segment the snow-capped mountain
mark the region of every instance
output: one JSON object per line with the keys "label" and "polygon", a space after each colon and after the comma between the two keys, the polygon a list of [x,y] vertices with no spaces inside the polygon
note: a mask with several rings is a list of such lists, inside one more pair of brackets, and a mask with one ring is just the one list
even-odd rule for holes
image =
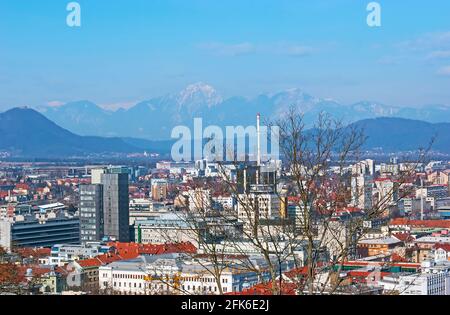
{"label": "snow-capped mountain", "polygon": [[211,86],[201,82],[197,82],[199,83],[192,84],[188,86],[177,95],[176,100],[177,104],[181,107],[189,107],[187,108],[205,106],[209,108],[219,104],[224,100],[217,91]]}
{"label": "snow-capped mountain", "polygon": [[344,105],[334,100],[315,97],[298,88],[290,89],[274,93],[262,94],[254,98],[234,97],[223,99],[220,94],[210,85],[203,83],[195,83],[176,93],[143,101],[128,109],[121,109],[117,111],[107,111],[88,101],[73,102],[56,107],[37,108],[47,117],[68,130],[83,135],[113,136],[132,137],[152,139],[170,139],[172,128],[177,125],[184,125],[191,126],[194,117],[203,117],[204,124],[221,126],[232,125],[241,125],[245,126],[254,124],[256,113],[261,113],[263,120],[276,120],[292,106],[303,112],[306,125],[312,125],[320,112],[325,112],[348,123],[360,120],[381,117],[396,117],[423,120],[430,122],[450,122],[450,107],[443,105],[432,105],[419,108],[408,108],[385,105],[378,102],[362,101],[354,104]]}
{"label": "snow-capped mountain", "polygon": [[275,107],[281,112],[287,109],[288,107],[293,106],[299,108],[305,112],[309,111],[322,101],[321,99],[312,96],[306,93],[302,90],[298,88],[293,88],[273,94],[268,95],[272,100]]}
{"label": "snow-capped mountain", "polygon": [[376,102],[366,101],[362,101],[351,105],[352,109],[357,112],[363,114],[373,115],[376,117],[387,117],[394,116],[398,113],[400,109],[399,107],[395,107],[389,106]]}

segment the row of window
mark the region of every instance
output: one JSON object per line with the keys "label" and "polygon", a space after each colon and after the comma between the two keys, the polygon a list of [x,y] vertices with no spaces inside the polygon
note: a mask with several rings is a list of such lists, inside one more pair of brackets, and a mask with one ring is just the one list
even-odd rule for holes
{"label": "row of window", "polygon": [[[206,278],[188,277],[184,277],[183,279],[184,281],[193,282],[211,283],[213,283],[217,281],[213,278]],[[228,278],[222,278],[222,283],[228,283]]]}
{"label": "row of window", "polygon": [[[201,291],[206,292],[210,292],[210,293],[214,292],[218,292],[218,290],[217,286],[212,286],[206,287],[208,286],[203,286],[203,291],[201,286],[197,286],[197,288],[194,284],[192,287],[192,291],[195,292]],[[182,289],[186,291],[191,291],[191,286],[189,285],[184,286],[183,284]],[[227,287],[223,287],[223,292],[226,293],[227,291]]]}
{"label": "row of window", "polygon": [[[113,274],[113,278],[120,279],[139,279],[143,280],[145,277],[145,275],[127,274]],[[103,274],[103,277],[106,278],[107,276],[107,274]]]}
{"label": "row of window", "polygon": [[[114,282],[113,284],[113,288],[130,288],[141,289],[143,288],[151,290],[159,290],[170,289],[169,285],[157,284],[149,284],[135,283],[137,282],[131,283],[123,282],[123,286],[121,282]],[[218,293],[218,289],[217,286],[197,286],[193,285],[192,287],[189,285],[184,286],[183,284],[182,289],[188,291],[198,292],[208,292],[212,293],[214,292]],[[223,287],[223,292],[226,293],[227,291],[227,287]],[[108,282],[104,282],[104,286],[106,287],[108,286]]]}
{"label": "row of window", "polygon": [[[145,275],[127,274],[113,274],[113,278],[118,279],[139,279],[143,280],[145,279]],[[210,283],[214,283],[216,279],[212,278],[205,278],[207,277],[202,278],[192,277],[186,277],[185,276],[184,281],[195,282]],[[222,283],[228,283],[228,278],[222,278]],[[102,277],[107,278],[108,276],[105,272]]]}

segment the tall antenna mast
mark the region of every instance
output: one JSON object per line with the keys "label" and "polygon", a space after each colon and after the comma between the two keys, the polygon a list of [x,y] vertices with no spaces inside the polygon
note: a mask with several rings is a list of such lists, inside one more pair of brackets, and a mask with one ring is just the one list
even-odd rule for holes
{"label": "tall antenna mast", "polygon": [[423,184],[423,178],[421,177],[421,205],[421,219],[423,222],[424,218],[424,200],[423,193],[424,195]]}
{"label": "tall antenna mast", "polygon": [[260,166],[261,162],[261,147],[260,130],[260,115],[258,112],[257,117],[257,166]]}

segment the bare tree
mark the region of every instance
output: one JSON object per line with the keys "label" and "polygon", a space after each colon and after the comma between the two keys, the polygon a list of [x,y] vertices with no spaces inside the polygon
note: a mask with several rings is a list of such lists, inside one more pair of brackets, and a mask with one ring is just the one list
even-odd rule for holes
{"label": "bare tree", "polygon": [[[352,173],[351,164],[360,161],[365,141],[364,131],[354,125],[346,125],[326,114],[320,114],[313,128],[307,128],[302,114],[292,107],[279,120],[272,123],[280,128],[280,148],[285,169],[276,183],[266,182],[260,165],[256,165],[256,184],[251,187],[230,175],[230,170],[237,170],[243,165],[233,156],[234,162],[218,162],[222,188],[236,199],[236,207],[229,209],[217,209],[211,204],[205,203],[203,198],[189,198],[190,202],[179,214],[188,227],[183,231],[194,238],[203,259],[197,253],[192,255],[215,280],[221,295],[223,291],[220,281],[222,273],[229,268],[235,267],[256,274],[260,282],[267,284],[273,294],[283,294],[283,283],[288,282],[294,285],[298,294],[329,294],[342,293],[347,283],[341,276],[344,264],[348,261],[357,258],[358,243],[371,227],[366,224],[378,219],[388,219],[393,205],[413,190],[410,184],[414,177],[417,166],[425,161],[429,148],[419,150],[415,156],[408,159],[410,163],[398,174],[393,175],[391,179],[394,184],[386,189],[367,207],[351,212],[348,207],[365,192],[358,189],[351,191],[352,181],[356,175]],[[243,225],[238,234],[230,234],[223,222],[230,222]],[[249,249],[263,259],[264,265],[256,264],[250,257]],[[204,182],[196,186],[202,189],[214,189],[214,183]],[[222,225],[213,227],[212,222],[222,222]],[[359,288],[360,292],[366,292],[364,288]],[[288,204],[293,211],[288,212]]]}
{"label": "bare tree", "polygon": [[[358,242],[369,228],[364,223],[386,216],[386,210],[411,191],[407,186],[402,193],[398,194],[399,187],[411,181],[417,165],[425,159],[427,150],[420,151],[409,167],[392,179],[395,183],[392,188],[385,190],[378,200],[362,211],[357,213],[348,212],[343,219],[344,210],[351,202],[352,196],[349,187],[353,175],[349,169],[349,161],[359,159],[365,139],[364,131],[352,125],[347,126],[325,114],[320,114],[316,124],[312,129],[306,130],[302,115],[292,109],[278,122],[281,132],[281,148],[289,169],[288,179],[293,186],[289,194],[293,196],[299,212],[294,219],[299,227],[299,233],[290,234],[291,239],[303,239],[306,243],[306,271],[298,285],[298,292],[311,294],[326,293],[331,294],[336,292],[342,283],[339,276],[346,261],[355,258]],[[320,256],[324,247],[331,254],[327,263],[322,263]],[[357,195],[363,193],[356,191]]]}

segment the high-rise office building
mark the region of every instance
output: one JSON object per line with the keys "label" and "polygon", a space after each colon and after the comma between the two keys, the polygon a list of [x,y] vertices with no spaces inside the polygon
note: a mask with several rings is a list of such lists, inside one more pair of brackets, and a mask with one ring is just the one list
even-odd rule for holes
{"label": "high-rise office building", "polygon": [[278,220],[281,218],[281,209],[282,203],[279,195],[274,192],[273,188],[269,185],[251,185],[249,193],[241,194],[238,195],[238,220],[243,223],[243,227],[248,233],[252,233],[255,237],[259,233],[260,229],[259,228],[261,221]]}
{"label": "high-rise office building", "polygon": [[373,177],[369,175],[361,175],[357,176],[353,176],[351,179],[351,189],[352,205],[361,209],[368,210],[372,209],[373,203],[373,197],[372,199],[373,191]]}
{"label": "high-rise office building", "polygon": [[151,183],[151,188],[152,198],[153,200],[158,201],[163,200],[167,198],[167,190],[168,184],[166,180],[162,179],[153,179]]}
{"label": "high-rise office building", "polygon": [[103,186],[100,184],[93,184],[89,185],[80,185],[80,204],[79,208],[80,216],[80,239],[82,243],[96,241],[100,241],[103,237],[104,233],[103,228]]}
{"label": "high-rise office building", "polygon": [[208,189],[195,188],[197,189],[192,189],[187,192],[188,198],[189,210],[195,212],[195,211],[200,212],[198,211],[206,213],[211,210],[212,201],[211,200],[211,191]]}
{"label": "high-rise office building", "polygon": [[249,193],[251,185],[267,185],[271,186],[274,191],[276,191],[277,177],[277,170],[271,165],[266,165],[258,166],[241,164],[237,169],[237,188],[239,193]]}
{"label": "high-rise office building", "polygon": [[129,170],[125,167],[104,167],[91,170],[91,185],[80,185],[80,234],[82,242],[97,241],[101,240],[105,236],[113,238],[119,241],[126,242],[130,241],[129,224],[129,194],[128,190],[129,176]]}
{"label": "high-rise office building", "polygon": [[108,167],[101,176],[101,182],[103,186],[103,208],[104,230],[104,235],[115,239],[121,242],[130,242],[129,217],[129,179],[128,168],[124,167]]}

